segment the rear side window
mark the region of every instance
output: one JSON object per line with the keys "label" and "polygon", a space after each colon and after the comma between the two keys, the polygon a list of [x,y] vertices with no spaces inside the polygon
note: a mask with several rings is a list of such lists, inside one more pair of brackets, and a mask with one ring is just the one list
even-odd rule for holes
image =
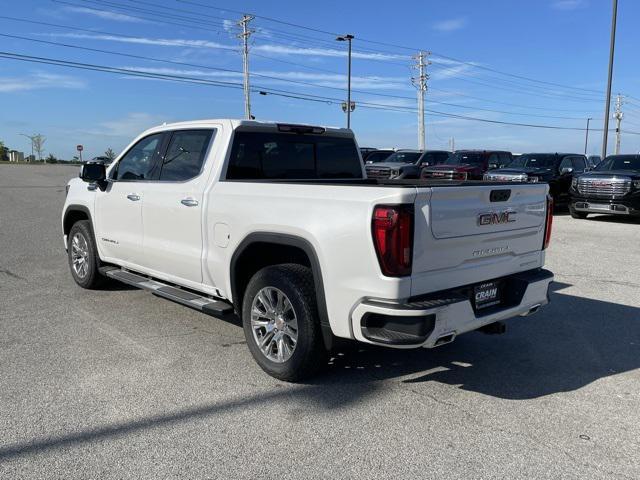
{"label": "rear side window", "polygon": [[125,181],[132,181],[147,180],[151,179],[154,175],[157,160],[162,143],[163,133],[148,136],[137,142],[123,157],[118,164],[114,174],[114,180]]}
{"label": "rear side window", "polygon": [[191,179],[199,175],[202,168],[210,141],[215,132],[214,130],[185,130],[183,131],[177,131],[172,134],[163,160],[159,179],[163,181],[183,181]]}
{"label": "rear side window", "polygon": [[353,139],[337,137],[327,137],[320,135],[306,135],[282,133],[252,132],[239,131],[235,134],[226,178],[235,180],[244,179],[334,179],[363,178],[360,158]]}

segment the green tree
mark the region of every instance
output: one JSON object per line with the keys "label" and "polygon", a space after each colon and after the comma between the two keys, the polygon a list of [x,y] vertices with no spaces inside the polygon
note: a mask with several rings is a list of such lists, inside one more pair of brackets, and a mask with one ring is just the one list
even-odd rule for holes
{"label": "green tree", "polygon": [[110,161],[114,161],[116,157],[116,154],[110,147],[104,152],[106,157],[109,158]]}
{"label": "green tree", "polygon": [[48,163],[58,163],[58,159],[54,155],[50,153],[46,158],[45,162]]}
{"label": "green tree", "polygon": [[4,161],[8,160],[8,148],[6,147],[5,146],[3,141],[0,141],[0,161]]}

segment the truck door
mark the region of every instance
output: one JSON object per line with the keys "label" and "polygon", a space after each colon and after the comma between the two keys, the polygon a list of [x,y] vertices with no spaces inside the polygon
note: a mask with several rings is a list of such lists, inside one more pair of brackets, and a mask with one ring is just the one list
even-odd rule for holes
{"label": "truck door", "polygon": [[144,267],[160,278],[165,278],[169,280],[202,283],[203,227],[203,206],[204,193],[207,183],[207,176],[204,172],[205,161],[216,132],[215,128],[179,130],[170,132],[166,148],[160,159],[158,180],[145,184],[144,201],[142,208],[143,233]]}
{"label": "truck door", "polygon": [[147,181],[152,178],[158,165],[159,154],[164,134],[158,133],[145,137],[134,144],[110,171],[110,176],[106,191],[96,190],[95,208],[96,212],[94,222],[96,230],[96,240],[103,258],[124,262],[133,265],[140,265],[143,254],[142,247],[142,205],[144,201],[143,191]]}

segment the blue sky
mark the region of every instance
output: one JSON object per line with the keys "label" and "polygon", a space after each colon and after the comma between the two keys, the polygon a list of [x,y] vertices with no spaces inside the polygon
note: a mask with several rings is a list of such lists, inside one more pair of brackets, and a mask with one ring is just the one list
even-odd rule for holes
{"label": "blue sky", "polygon": [[[279,96],[252,94],[253,112],[257,119],[343,126],[346,119],[335,99],[345,98],[346,46],[327,32],[354,33],[353,99],[374,108],[357,105],[351,123],[361,146],[416,148],[417,140],[416,92],[410,81],[412,57],[421,48],[432,52],[426,108],[439,112],[497,121],[584,128],[587,117],[593,117],[592,128],[602,128],[604,92],[608,57],[611,4],[610,0],[450,1],[401,0],[386,2],[326,0],[322,2],[193,0],[210,8],[173,0],[26,0],[6,3],[1,15],[78,28],[65,28],[0,19],[0,34],[165,60],[158,62],[1,36],[1,51],[105,66],[237,84],[241,82],[242,61],[235,23],[241,15],[225,9],[255,13],[251,50],[252,86],[322,99],[321,103]],[[41,133],[47,137],[45,151],[69,159],[78,143],[85,144],[85,156],[99,155],[109,146],[118,151],[142,130],[165,121],[243,116],[242,90],[74,69],[0,58],[0,137],[9,147],[30,151],[28,140],[18,134]],[[504,148],[515,152],[538,151],[583,151],[584,131],[543,129],[496,124],[426,113],[427,148],[446,148],[452,136],[457,148]],[[638,60],[640,1],[620,0],[613,93],[625,93],[623,130],[640,132],[640,68]],[[622,152],[639,151],[640,135],[623,134]],[[595,131],[590,136],[589,153],[599,153],[602,133]],[[264,17],[313,28],[319,32],[274,22]],[[382,45],[364,40],[371,40],[410,48]]]}

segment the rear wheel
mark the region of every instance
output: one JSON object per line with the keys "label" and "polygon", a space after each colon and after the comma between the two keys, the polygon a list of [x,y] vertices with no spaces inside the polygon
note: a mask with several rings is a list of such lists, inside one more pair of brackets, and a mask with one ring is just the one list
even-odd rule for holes
{"label": "rear wheel", "polygon": [[243,326],[246,340],[252,355],[263,370],[270,375],[283,381],[298,381],[313,375],[326,363],[327,355],[323,342],[320,327],[312,275],[309,268],[296,264],[282,264],[264,268],[256,273],[250,281],[245,292],[242,311]]}
{"label": "rear wheel", "polygon": [[573,206],[571,204],[569,207],[570,214],[572,218],[577,219],[586,219],[588,215],[588,213],[582,212],[575,210]]}
{"label": "rear wheel", "polygon": [[82,220],[75,223],[72,227],[68,235],[68,256],[69,264],[72,276],[76,283],[83,288],[88,289],[94,289],[98,288],[104,284],[105,279],[99,272],[100,262],[92,231],[90,222],[86,220]]}

